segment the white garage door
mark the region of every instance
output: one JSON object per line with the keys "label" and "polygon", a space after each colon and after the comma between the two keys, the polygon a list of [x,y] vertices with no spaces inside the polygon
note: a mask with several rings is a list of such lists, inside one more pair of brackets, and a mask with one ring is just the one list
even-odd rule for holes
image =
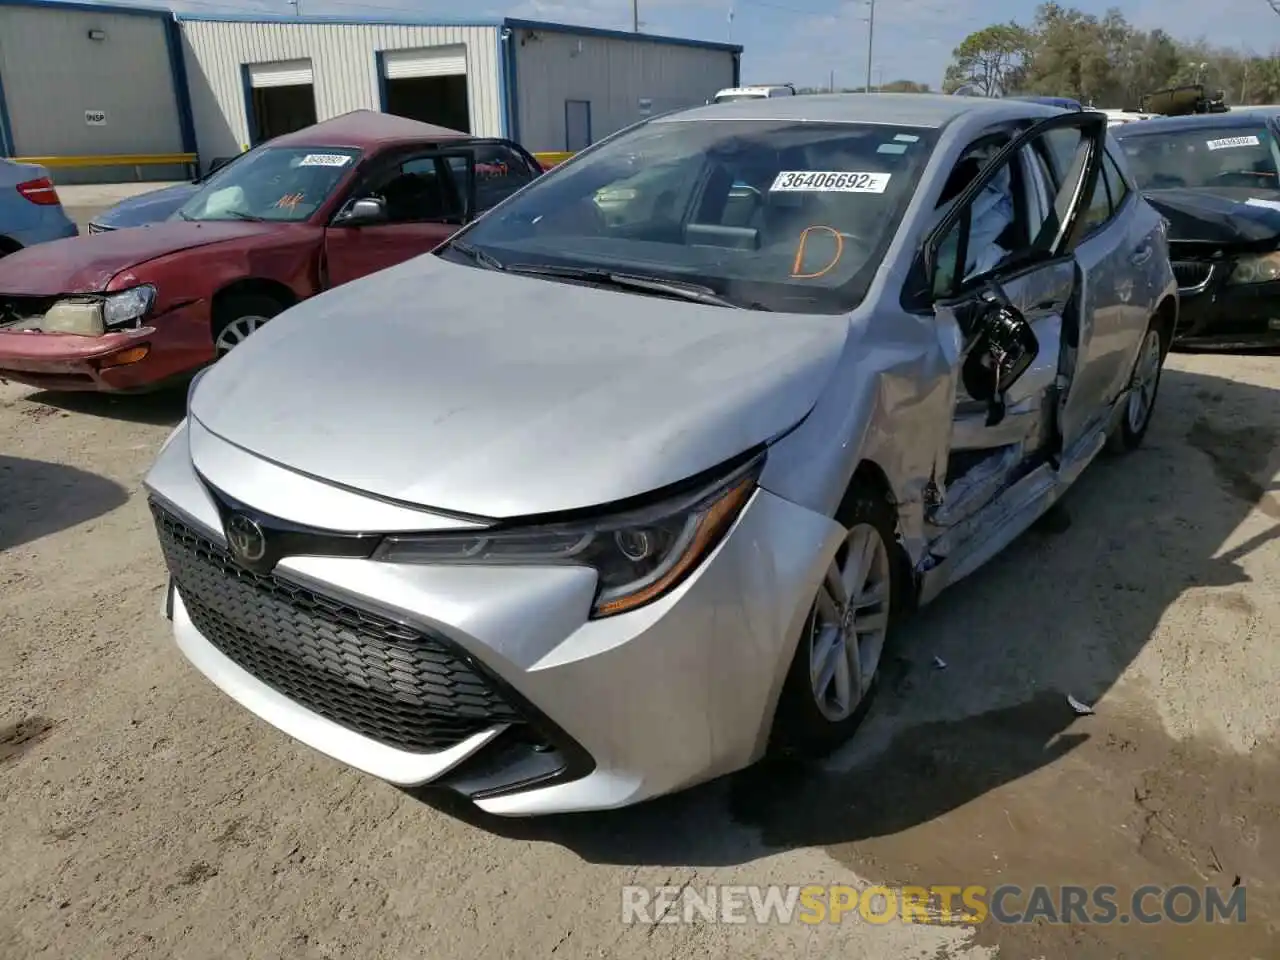
{"label": "white garage door", "polygon": [[457,75],[465,75],[467,71],[465,45],[455,45],[384,51],[383,58],[385,78],[392,79]]}
{"label": "white garage door", "polygon": [[248,65],[250,85],[255,88],[309,85],[313,83],[313,75],[311,61],[307,59],[253,64]]}

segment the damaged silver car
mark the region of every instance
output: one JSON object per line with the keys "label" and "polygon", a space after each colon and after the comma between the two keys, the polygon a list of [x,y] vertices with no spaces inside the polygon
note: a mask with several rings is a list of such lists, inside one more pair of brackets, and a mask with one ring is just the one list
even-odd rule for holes
{"label": "damaged silver car", "polygon": [[1032,102],[920,95],[833,95],[716,104],[646,121],[597,144],[514,195],[433,253],[292,307],[196,381],[187,418],[165,445],[146,482],[171,581],[167,606],[178,645],[200,672],[243,706],[315,749],[398,785],[448,787],[495,814],[526,815],[620,807],[745,767],[773,748],[820,753],[848,738],[863,716],[898,615],[976,570],[1045,512],[1104,448],[1134,449],[1148,429],[1178,304],[1161,221],[1133,186],[1097,112],[1064,112]]}

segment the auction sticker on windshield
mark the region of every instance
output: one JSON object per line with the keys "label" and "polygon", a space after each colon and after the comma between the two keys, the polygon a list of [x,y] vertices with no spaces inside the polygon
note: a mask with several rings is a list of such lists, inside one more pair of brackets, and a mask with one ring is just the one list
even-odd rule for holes
{"label": "auction sticker on windshield", "polygon": [[1259,138],[1253,135],[1244,136],[1225,138],[1206,141],[1206,145],[1209,150],[1215,150],[1249,146],[1261,146]]}
{"label": "auction sticker on windshield", "polygon": [[309,166],[342,167],[349,163],[351,159],[349,155],[335,154],[307,154],[300,162],[300,166]]}
{"label": "auction sticker on windshield", "polygon": [[770,191],[818,192],[884,193],[892,176],[888,173],[852,172],[786,171],[778,173]]}

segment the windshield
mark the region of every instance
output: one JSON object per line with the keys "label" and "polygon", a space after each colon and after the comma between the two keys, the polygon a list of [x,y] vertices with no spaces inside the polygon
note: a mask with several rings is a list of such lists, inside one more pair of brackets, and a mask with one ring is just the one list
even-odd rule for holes
{"label": "windshield", "polygon": [[343,148],[320,148],[264,147],[238,158],[212,175],[175,216],[180,219],[200,221],[259,220],[278,222],[298,222],[306,219],[327,200],[358,159],[360,151]]}
{"label": "windshield", "polygon": [[1152,190],[1179,188],[1239,188],[1273,190],[1280,189],[1277,179],[1278,162],[1280,158],[1274,138],[1264,124],[1254,129],[1238,126],[1220,127],[1207,126],[1173,132],[1126,133],[1120,140],[1128,165],[1141,189]]}
{"label": "windshield", "polygon": [[532,266],[586,267],[699,284],[739,307],[808,313],[844,313],[861,302],[912,195],[936,138],[932,129],[857,123],[830,124],[777,120],[648,122],[547,174],[459,236],[466,250],[513,269]]}

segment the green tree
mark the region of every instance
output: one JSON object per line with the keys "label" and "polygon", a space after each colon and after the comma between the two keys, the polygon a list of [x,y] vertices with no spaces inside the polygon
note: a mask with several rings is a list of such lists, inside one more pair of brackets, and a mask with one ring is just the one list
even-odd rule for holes
{"label": "green tree", "polygon": [[929,93],[930,89],[928,84],[918,83],[910,80],[898,79],[884,84],[876,89],[881,92],[914,93]]}
{"label": "green tree", "polygon": [[1038,7],[1031,32],[1034,38],[1026,75],[1027,92],[1072,97],[1085,102],[1103,102],[1110,97],[1116,84],[1109,55],[1111,38],[1097,18],[1072,8],[1066,8],[1056,3],[1046,3]]}
{"label": "green tree", "polygon": [[943,84],[944,92],[953,92],[962,85],[972,84],[985,96],[997,96],[1016,90],[1021,85],[1022,74],[1031,50],[1032,38],[1024,27],[1012,23],[992,25],[967,36],[953,52],[953,60],[947,69]]}

